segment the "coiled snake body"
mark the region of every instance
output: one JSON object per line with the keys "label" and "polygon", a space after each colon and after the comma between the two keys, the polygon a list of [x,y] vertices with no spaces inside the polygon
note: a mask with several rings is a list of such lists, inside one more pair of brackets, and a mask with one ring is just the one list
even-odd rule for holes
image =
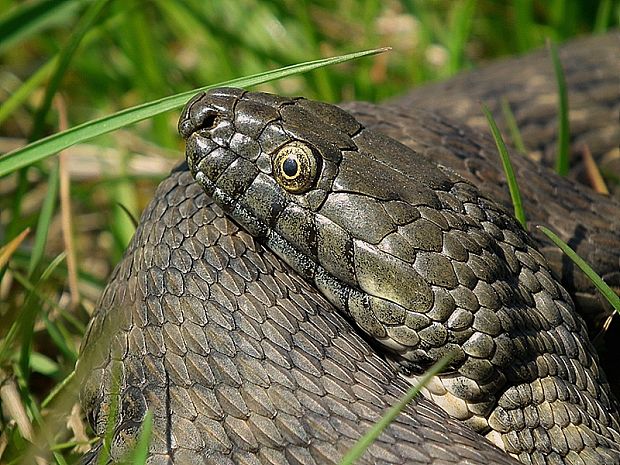
{"label": "coiled snake body", "polygon": [[[92,371],[83,384],[82,402],[96,431],[102,435],[108,416],[114,373],[118,373],[121,395],[111,455],[117,461],[131,448],[147,408],[153,412],[155,425],[149,463],[336,463],[349,446],[408,388],[404,377],[415,377],[447,352],[454,356],[449,369],[426,387],[428,397],[410,405],[362,458],[366,463],[514,463],[510,455],[526,463],[620,463],[619,409],[569,295],[556,280],[535,243],[503,208],[461,177],[480,171],[444,168],[424,157],[447,157],[446,153],[492,154],[488,140],[429,113],[406,112],[397,104],[380,107],[354,103],[347,107],[356,117],[331,104],[220,88],[194,97],[182,114],[178,128],[187,141],[188,166],[180,166],[160,187],[144,215],[131,245],[105,291],[89,331],[80,366]],[[619,206],[565,180],[549,177],[545,187],[568,193],[571,202],[597,201],[587,233],[618,240],[618,231],[602,218],[620,211]],[[526,196],[541,199],[547,195],[536,176],[548,176],[525,160],[520,162],[533,173]],[[595,306],[586,285],[571,277],[565,281],[573,294]],[[549,225],[562,215],[563,224],[572,224],[561,208],[540,208],[538,212]],[[403,126],[401,141],[413,146],[413,150],[371,128],[387,132]],[[100,448],[99,444],[83,461],[94,464]],[[385,362],[370,346],[383,346]],[[465,423],[449,418],[437,404]],[[282,260],[314,286],[293,274]],[[561,266],[562,261],[551,256],[551,266]],[[242,229],[229,221],[214,200]],[[110,344],[93,344],[104,336]],[[342,314],[364,333],[356,332]]]}

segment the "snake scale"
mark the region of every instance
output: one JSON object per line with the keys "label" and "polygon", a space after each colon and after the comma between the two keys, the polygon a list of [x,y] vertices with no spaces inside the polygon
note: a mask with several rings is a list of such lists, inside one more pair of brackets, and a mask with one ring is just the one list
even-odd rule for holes
{"label": "snake scale", "polygon": [[[453,357],[449,368],[426,387],[426,395],[411,403],[368,450],[359,463],[398,464],[620,463],[619,409],[567,289],[585,311],[588,322],[595,329],[609,310],[592,295],[591,288],[552,248],[526,234],[505,210],[507,199],[493,143],[474,129],[439,114],[409,106],[416,94],[380,106],[356,102],[337,106],[227,88],[196,95],[182,113],[178,128],[187,142],[187,159],[158,188],[125,255],[111,276],[89,327],[78,366],[82,381],[81,403],[96,434],[103,436],[109,420],[114,426],[109,463],[119,462],[135,443],[147,409],[152,412],[154,424],[148,464],[336,464],[349,447],[403,395],[414,378],[448,351]],[[613,284],[618,277],[620,206],[613,198],[604,198],[524,158],[514,158],[531,222],[551,225]],[[573,53],[590,64],[618,47],[618,34],[567,45],[561,53],[568,62]],[[83,459],[84,464],[96,464],[104,445],[100,440]],[[535,55],[511,61],[516,68],[541,59]],[[612,113],[620,101],[620,85],[612,101],[606,108]],[[118,399],[118,413],[110,419],[112,399]],[[611,62],[607,82],[618,84]],[[585,43],[596,52],[579,55]],[[599,117],[593,131],[606,131]],[[570,91],[573,74],[567,66]]]}

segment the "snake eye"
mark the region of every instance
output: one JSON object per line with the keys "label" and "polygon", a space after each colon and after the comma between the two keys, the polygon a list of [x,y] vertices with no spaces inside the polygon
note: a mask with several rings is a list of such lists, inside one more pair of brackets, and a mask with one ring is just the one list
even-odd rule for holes
{"label": "snake eye", "polygon": [[281,148],[275,155],[272,160],[272,166],[273,174],[276,180],[283,188],[292,193],[297,194],[303,193],[309,190],[313,185],[316,178],[317,170],[317,157],[309,146],[297,141],[289,143]]}

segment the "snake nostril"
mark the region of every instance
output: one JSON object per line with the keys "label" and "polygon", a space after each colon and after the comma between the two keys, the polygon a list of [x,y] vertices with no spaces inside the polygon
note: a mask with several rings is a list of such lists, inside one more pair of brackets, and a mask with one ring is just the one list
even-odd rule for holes
{"label": "snake nostril", "polygon": [[201,129],[210,129],[214,128],[217,124],[218,115],[214,112],[209,112],[204,115],[204,116],[201,122],[197,125],[196,130]]}
{"label": "snake nostril", "polygon": [[220,117],[219,113],[210,108],[200,108],[193,111],[192,110],[186,111],[186,114],[180,119],[178,129],[180,134],[187,140],[193,133],[200,130],[210,130],[216,127],[219,121]]}

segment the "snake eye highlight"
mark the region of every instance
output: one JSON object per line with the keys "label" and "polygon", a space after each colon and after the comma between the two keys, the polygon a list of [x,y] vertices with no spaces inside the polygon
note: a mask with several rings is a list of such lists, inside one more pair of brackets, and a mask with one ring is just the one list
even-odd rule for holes
{"label": "snake eye highlight", "polygon": [[281,148],[275,155],[272,160],[272,169],[274,177],[279,184],[286,190],[292,193],[297,194],[303,193],[307,191],[313,186],[317,173],[317,157],[309,146],[297,141],[289,143]]}

